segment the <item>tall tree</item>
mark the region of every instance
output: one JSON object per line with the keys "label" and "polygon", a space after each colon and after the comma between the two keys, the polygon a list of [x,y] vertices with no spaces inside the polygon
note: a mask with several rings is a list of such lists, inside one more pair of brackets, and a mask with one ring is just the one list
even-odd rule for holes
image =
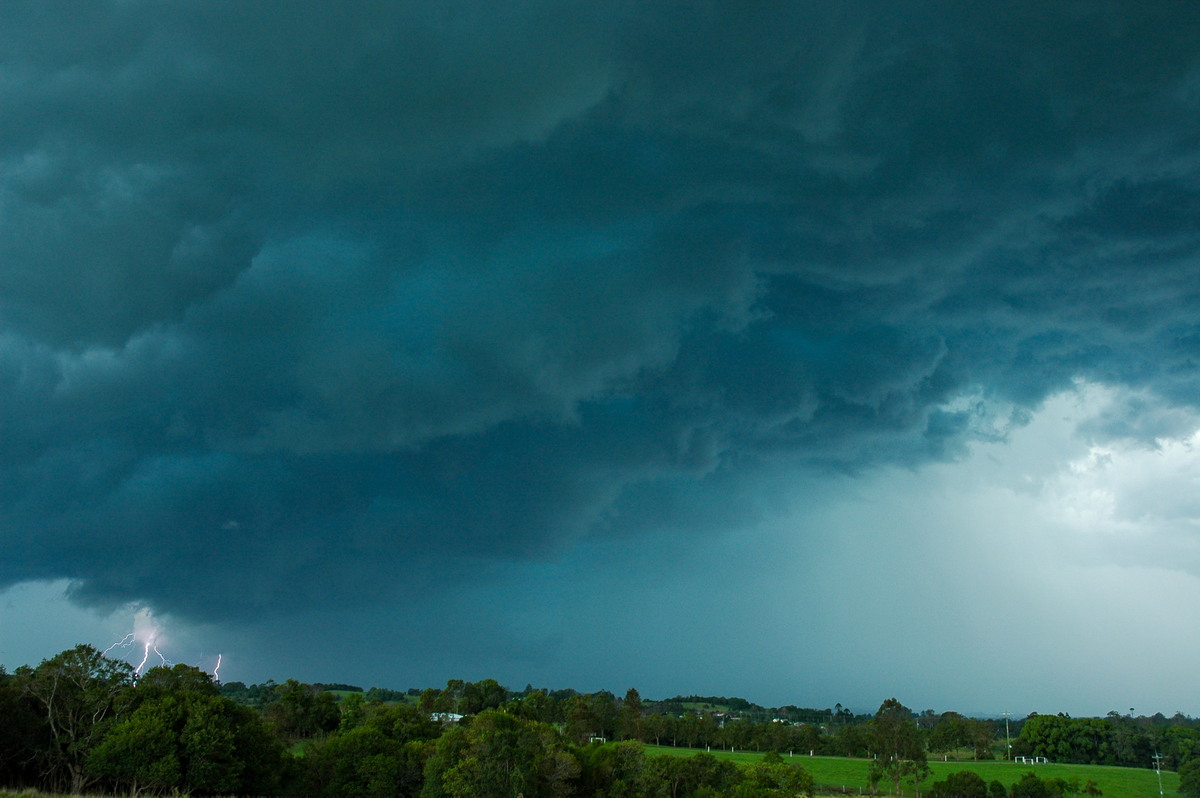
{"label": "tall tree", "polygon": [[619,738],[636,740],[640,742],[644,742],[646,732],[640,695],[636,688],[630,688],[627,692],[620,708],[617,725],[617,733]]}
{"label": "tall tree", "polygon": [[882,703],[871,723],[870,734],[873,748],[877,756],[872,769],[872,777],[875,782],[884,776],[893,782],[896,794],[900,793],[900,783],[905,776],[912,776],[917,784],[928,771],[923,736],[915,722],[913,712],[894,698],[890,698]]}

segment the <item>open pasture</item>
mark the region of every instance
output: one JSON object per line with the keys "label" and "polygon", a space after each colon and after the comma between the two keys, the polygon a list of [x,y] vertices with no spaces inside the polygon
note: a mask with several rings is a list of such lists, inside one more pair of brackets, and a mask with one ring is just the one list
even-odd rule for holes
{"label": "open pasture", "polygon": [[[933,782],[946,778],[948,774],[962,770],[977,772],[987,783],[997,779],[1007,787],[1017,781],[1024,773],[1032,771],[1042,778],[1053,777],[1077,780],[1082,787],[1090,778],[1099,786],[1104,798],[1150,798],[1159,794],[1158,780],[1154,771],[1149,769],[1085,765],[1055,764],[1027,765],[999,760],[946,762],[930,760],[932,775],[921,784],[924,793]],[[869,794],[868,774],[871,762],[866,759],[799,755],[789,756],[784,754],[785,761],[799,764],[812,774],[816,783],[821,786],[859,790],[864,794]],[[744,764],[758,761],[764,755],[756,752],[733,752],[714,749],[710,752],[715,756]],[[646,745],[647,755],[693,755],[704,750]],[[1165,770],[1162,774],[1162,790],[1166,796],[1177,795],[1178,775]],[[902,784],[902,795],[915,795],[911,779]],[[887,795],[892,788],[889,782],[879,784],[880,795]]]}

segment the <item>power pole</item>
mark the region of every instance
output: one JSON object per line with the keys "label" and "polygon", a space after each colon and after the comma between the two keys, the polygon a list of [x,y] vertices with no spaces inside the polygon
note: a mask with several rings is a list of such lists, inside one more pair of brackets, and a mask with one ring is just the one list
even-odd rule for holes
{"label": "power pole", "polygon": [[1164,795],[1161,778],[1161,760],[1164,758],[1157,751],[1152,758],[1155,762],[1155,769],[1158,777],[1159,791],[1160,796]]}
{"label": "power pole", "polygon": [[1009,731],[1009,717],[1011,713],[1007,711],[1002,713],[1005,719],[1006,731],[1006,760],[1011,760],[1011,747]]}

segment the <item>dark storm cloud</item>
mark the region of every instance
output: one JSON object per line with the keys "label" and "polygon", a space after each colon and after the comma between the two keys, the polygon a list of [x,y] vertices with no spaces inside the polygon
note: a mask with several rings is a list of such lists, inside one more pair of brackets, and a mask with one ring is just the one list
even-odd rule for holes
{"label": "dark storm cloud", "polygon": [[794,3],[592,5],[530,2],[489,9],[479,4],[151,3],[6,3],[0,14],[0,381],[5,555],[0,582],[69,576],[87,602],[145,599],[181,613],[216,616],[433,591],[498,559],[550,558],[586,538],[666,531],[689,536],[747,525],[762,508],[759,481],[783,470],[865,468],[954,457],[969,440],[999,437],[1047,396],[1081,378],[1144,389],[1154,402],[1194,405],[1198,393],[1200,176],[1200,14],[1188,4],[882,5],[867,14]]}

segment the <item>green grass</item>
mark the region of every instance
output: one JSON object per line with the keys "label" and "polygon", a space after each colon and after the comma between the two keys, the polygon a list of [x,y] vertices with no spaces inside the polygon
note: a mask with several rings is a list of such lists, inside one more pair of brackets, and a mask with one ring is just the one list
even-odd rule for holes
{"label": "green grass", "polygon": [[[932,775],[921,784],[923,793],[933,781],[944,779],[950,773],[963,770],[976,772],[986,781],[998,780],[1007,787],[1019,780],[1024,773],[1032,771],[1042,778],[1053,777],[1078,780],[1082,786],[1089,778],[1097,783],[1105,798],[1151,798],[1158,795],[1158,781],[1154,770],[1103,766],[1057,764],[1025,765],[1003,761],[966,761],[952,762],[930,761]],[[812,775],[818,785],[856,789],[869,793],[867,776],[871,760],[833,757],[784,756],[785,761],[799,764]],[[712,755],[744,764],[758,761],[764,755],[753,752],[735,752],[712,750]],[[664,754],[686,756],[699,753],[701,749],[688,749],[646,745],[646,753],[652,755]],[[1177,796],[1178,778],[1177,773],[1164,771],[1162,775],[1163,790],[1166,796]],[[913,796],[913,786],[910,780],[901,787],[904,795]],[[891,791],[890,784],[880,783],[881,795]]]}

